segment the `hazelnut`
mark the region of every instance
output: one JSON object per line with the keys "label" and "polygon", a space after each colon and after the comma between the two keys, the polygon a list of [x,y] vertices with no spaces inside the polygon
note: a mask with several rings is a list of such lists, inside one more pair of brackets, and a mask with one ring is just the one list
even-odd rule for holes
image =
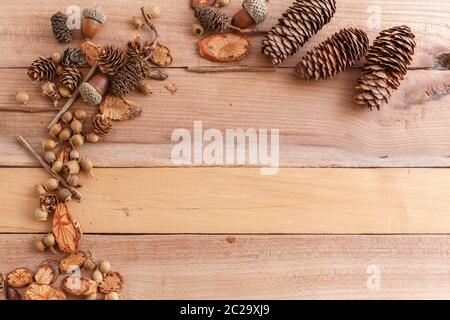
{"label": "hazelnut", "polygon": [[72,193],[67,189],[66,188],[62,188],[57,191],[57,197],[59,201],[64,203],[65,202],[71,201],[72,197]]}
{"label": "hazelnut", "polygon": [[16,93],[16,102],[22,104],[27,104],[30,98],[29,95],[26,91],[22,90],[18,90]]}
{"label": "hazelnut", "polygon": [[71,175],[75,175],[79,173],[80,169],[80,165],[79,165],[78,161],[74,160],[70,160],[72,161],[68,161],[63,167],[63,173]]}
{"label": "hazelnut", "polygon": [[86,119],[87,115],[86,111],[83,109],[77,109],[74,114],[77,119],[81,121],[84,121]]}
{"label": "hazelnut", "polygon": [[57,123],[52,125],[49,131],[49,135],[53,137],[57,137],[62,130],[63,129],[61,124],[59,123]]}
{"label": "hazelnut", "polygon": [[59,160],[56,160],[53,164],[52,166],[52,170],[56,172],[56,173],[60,173],[62,169],[63,165],[63,162]]}
{"label": "hazelnut", "polygon": [[91,160],[87,158],[84,158],[79,161],[80,169],[83,171],[88,173],[90,177],[93,177],[93,171],[92,173],[93,165],[93,164]]}
{"label": "hazelnut", "polygon": [[80,182],[79,177],[78,175],[71,175],[67,178],[67,182],[70,186],[74,187],[78,187],[80,186]]}
{"label": "hazelnut", "polygon": [[115,292],[110,292],[105,295],[105,300],[120,300],[120,296],[119,293]]}
{"label": "hazelnut", "polygon": [[84,137],[80,134],[79,133],[74,135],[70,138],[70,144],[71,142],[72,146],[77,147],[82,146],[84,143]]}
{"label": "hazelnut", "polygon": [[61,53],[59,52],[54,52],[51,57],[52,62],[56,65],[59,65],[61,63],[62,57]]}
{"label": "hazelnut", "polygon": [[65,123],[67,124],[68,123],[72,121],[73,117],[73,116],[72,112],[68,111],[67,111],[61,116],[61,120]]}
{"label": "hazelnut", "polygon": [[34,216],[37,221],[46,221],[48,217],[48,213],[40,208],[37,208],[34,213]]}
{"label": "hazelnut", "polygon": [[47,151],[44,155],[44,158],[47,163],[51,165],[56,161],[56,157],[55,153],[51,151]]}
{"label": "hazelnut", "polygon": [[50,139],[46,140],[45,139],[42,143],[42,146],[44,150],[49,151],[53,150],[58,144],[58,143]]}
{"label": "hazelnut", "polygon": [[49,179],[44,183],[44,188],[48,191],[53,191],[57,189],[59,185],[59,181],[57,179],[53,178]]}
{"label": "hazelnut", "polygon": [[195,23],[193,24],[192,25],[192,33],[197,36],[199,36],[203,35],[204,31],[203,25],[202,27],[200,24]]}
{"label": "hazelnut", "polygon": [[99,268],[100,272],[102,272],[104,274],[109,273],[107,272],[111,271],[111,265],[109,261],[105,260],[100,263]]}
{"label": "hazelnut", "polygon": [[72,96],[72,95],[71,91],[67,88],[63,86],[62,86],[57,90],[59,90],[59,94],[64,98],[68,98]]}
{"label": "hazelnut", "polygon": [[69,153],[69,159],[72,160],[79,160],[80,155],[78,151],[74,149]]}
{"label": "hazelnut", "polygon": [[45,246],[46,247],[50,248],[54,246],[56,242],[55,239],[55,237],[53,233],[49,233],[43,238],[43,242]]}
{"label": "hazelnut", "polygon": [[65,128],[59,133],[58,137],[61,142],[65,142],[69,140],[71,138],[72,134],[71,130],[69,128]]}
{"label": "hazelnut", "polygon": [[81,121],[75,118],[72,121],[70,127],[71,125],[72,132],[76,134],[81,133],[82,129],[83,129],[83,125]]}
{"label": "hazelnut", "polygon": [[96,133],[92,132],[88,134],[87,137],[86,136],[88,142],[92,143],[96,143],[98,142],[100,138]]}

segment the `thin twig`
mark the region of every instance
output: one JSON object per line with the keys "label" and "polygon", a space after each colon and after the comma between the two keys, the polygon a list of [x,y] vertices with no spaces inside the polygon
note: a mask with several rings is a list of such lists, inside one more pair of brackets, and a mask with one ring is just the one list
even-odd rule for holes
{"label": "thin twig", "polygon": [[[77,98],[79,94],[79,86],[74,92],[71,97],[65,104],[54,118],[50,123],[46,129],[50,129],[53,125],[57,123],[62,115],[70,108]],[[80,85],[85,82],[89,81],[96,71],[98,66],[98,64],[94,64],[96,65],[92,66],[88,73]]]}
{"label": "thin twig", "polygon": [[188,68],[187,66],[187,71],[197,73],[209,73],[230,72],[275,72],[277,68],[271,67],[264,67],[242,66],[189,66]]}
{"label": "thin twig", "polygon": [[13,107],[15,106],[4,106],[6,107],[1,107],[0,110],[2,112],[14,112],[33,113],[38,113],[51,112],[57,110],[54,108],[48,107],[42,108],[22,106]]}
{"label": "thin twig", "polygon": [[81,200],[82,196],[80,192],[66,183],[66,181],[49,166],[46,162],[31,146],[21,135],[17,139],[18,143],[21,145],[40,162],[41,166],[47,171],[56,179],[66,188],[72,193],[75,199]]}
{"label": "thin twig", "polygon": [[151,19],[151,15],[146,11],[145,7],[141,7],[141,12],[143,16],[145,22],[150,29],[154,34],[154,39],[152,42],[152,46],[151,44],[152,49],[156,46],[159,40],[159,34],[156,28],[152,22],[150,21]]}
{"label": "thin twig", "polygon": [[248,34],[253,34],[266,33],[269,31],[265,30],[261,30],[257,28],[254,28],[242,29],[238,27],[236,27],[232,25],[227,25],[227,28],[234,31],[241,33]]}

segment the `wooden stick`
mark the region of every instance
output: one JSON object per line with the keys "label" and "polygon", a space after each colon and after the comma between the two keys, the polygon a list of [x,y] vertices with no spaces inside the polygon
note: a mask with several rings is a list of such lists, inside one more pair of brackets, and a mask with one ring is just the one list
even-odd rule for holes
{"label": "wooden stick", "polygon": [[14,112],[33,113],[38,113],[51,112],[56,110],[57,109],[49,107],[41,108],[32,107],[22,106],[16,106],[18,107],[12,106],[7,106],[3,107],[0,107],[0,112]]}
{"label": "wooden stick", "polygon": [[[50,123],[46,129],[50,129],[53,125],[57,123],[62,115],[70,108],[77,98],[79,94],[79,86],[74,92],[71,97],[65,104],[54,118]],[[80,85],[85,82],[89,81],[96,71],[98,66],[98,64],[94,64],[96,65],[92,66],[88,73]]]}
{"label": "wooden stick", "polygon": [[47,171],[56,179],[66,188],[72,193],[75,199],[81,200],[82,196],[80,192],[66,183],[66,181],[49,166],[46,162],[31,146],[21,135],[17,139],[18,143],[21,145],[40,162],[41,166]]}
{"label": "wooden stick", "polygon": [[208,73],[229,72],[275,72],[277,68],[271,67],[264,67],[242,66],[189,66],[188,68],[187,66],[187,71],[197,73]]}

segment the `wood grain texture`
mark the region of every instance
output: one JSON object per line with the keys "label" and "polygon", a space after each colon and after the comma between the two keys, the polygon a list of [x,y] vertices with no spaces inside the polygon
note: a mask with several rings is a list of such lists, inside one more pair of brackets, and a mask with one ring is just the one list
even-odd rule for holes
{"label": "wood grain texture", "polygon": [[[450,179],[450,169],[283,169],[275,176],[260,176],[259,170],[250,168],[162,168],[142,169],[95,169],[95,178],[85,182],[81,190],[84,200],[80,203],[70,203],[74,218],[81,223],[86,233],[290,233],[450,233],[449,201]],[[0,170],[0,202],[2,206],[0,213],[0,233],[44,232],[50,230],[50,224],[36,222],[32,216],[38,202],[33,195],[33,186],[44,181],[48,177],[42,169],[4,169]]]}
{"label": "wood grain texture", "polygon": [[[413,29],[417,36],[418,47],[413,67],[433,67],[436,55],[449,51],[450,31],[448,20],[450,13],[450,2],[440,0],[433,0],[422,3],[415,0],[389,1],[380,1],[376,3],[370,0],[337,0],[337,13],[332,21],[326,26],[295,56],[290,59],[284,66],[294,66],[305,52],[343,27],[358,27],[368,31],[371,41],[375,38],[379,31],[394,25],[407,24]],[[92,5],[91,1],[85,0],[76,1],[64,0],[56,2],[49,0],[20,0],[12,2],[3,0],[0,4],[0,43],[4,43],[0,67],[25,67],[39,55],[47,56],[63,47],[54,40],[49,21],[50,16],[58,10],[65,11],[69,5],[77,5],[82,8]],[[190,6],[190,0],[172,1],[154,0],[162,9],[162,15],[156,21],[163,42],[171,48],[174,56],[174,66],[210,65],[211,63],[199,57],[196,50],[197,40],[191,33],[191,24],[196,21]],[[137,1],[112,0],[99,2],[108,17],[104,30],[94,40],[99,43],[111,43],[122,44],[137,34],[146,35],[146,33],[134,30],[128,20],[133,16],[139,14],[139,9],[144,3]],[[293,0],[278,0],[270,2],[270,17],[258,27],[263,30],[269,30]],[[242,63],[250,65],[268,65],[267,60],[259,53],[261,36],[254,36],[252,40],[254,47],[252,54]],[[223,10],[232,16],[240,8],[240,1],[234,1]],[[379,12],[380,18],[380,26],[373,22]],[[78,45],[82,41],[77,39],[69,45]],[[25,6],[28,10],[16,10]]]}
{"label": "wood grain texture", "polygon": [[[116,123],[113,132],[104,139],[102,144],[83,146],[83,153],[93,159],[96,165],[102,167],[128,167],[173,166],[170,156],[172,147],[171,134],[176,128],[185,128],[193,132],[194,121],[202,121],[204,129],[215,128],[223,131],[230,128],[280,129],[280,166],[287,167],[410,167],[450,166],[450,125],[450,96],[445,88],[450,85],[450,71],[410,71],[400,90],[395,93],[390,103],[378,113],[355,107],[352,98],[355,93],[353,86],[360,71],[347,71],[329,82],[309,83],[293,81],[290,69],[280,69],[274,73],[237,73],[215,74],[212,82],[209,75],[190,73],[184,70],[169,70],[170,79],[165,82],[152,82],[154,93],[150,98],[137,94],[129,96],[145,109],[140,118],[128,122]],[[45,128],[55,113],[48,112],[50,103],[28,79],[23,69],[0,70],[0,80],[4,86],[0,93],[0,166],[37,166],[36,162],[16,142],[17,135],[24,135],[36,148],[47,135]],[[25,88],[32,96],[27,108],[16,105],[13,93],[19,88]],[[177,85],[178,91],[174,96],[163,87],[171,82]],[[78,100],[73,107],[85,107],[91,116],[96,110]],[[25,111],[31,109],[34,113],[11,111],[11,109]]]}
{"label": "wood grain texture", "polygon": [[[106,258],[111,261],[113,270],[122,272],[125,282],[123,296],[127,299],[446,299],[450,298],[450,236],[248,236],[222,236],[85,236],[82,248],[93,249],[100,260]],[[56,256],[49,254],[36,253],[31,247],[32,235],[0,235],[0,271],[7,272],[18,266],[37,268],[40,262]],[[368,289],[367,282],[370,275],[367,271],[370,266],[378,267],[381,275],[380,289]]]}

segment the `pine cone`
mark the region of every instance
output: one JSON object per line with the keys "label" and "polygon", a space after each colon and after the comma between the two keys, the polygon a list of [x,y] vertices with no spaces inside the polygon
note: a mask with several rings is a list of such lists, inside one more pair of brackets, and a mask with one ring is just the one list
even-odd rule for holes
{"label": "pine cone", "polygon": [[105,135],[109,133],[112,129],[112,120],[108,117],[106,117],[101,114],[96,114],[93,118],[92,122],[92,126],[95,133],[99,135]]}
{"label": "pine cone", "polygon": [[82,50],[78,48],[68,48],[64,51],[61,63],[65,66],[81,66],[85,64],[86,62],[86,57]]}
{"label": "pine cone", "polygon": [[58,200],[56,195],[48,193],[45,194],[40,196],[39,200],[41,209],[48,213],[49,214],[53,214],[58,204]]}
{"label": "pine cone", "polygon": [[286,10],[276,26],[272,27],[262,42],[262,53],[271,59],[273,64],[277,64],[281,63],[294,54],[315,34],[326,24],[331,20],[336,10],[336,5],[335,0],[296,0],[293,5]]}
{"label": "pine cone", "polygon": [[222,32],[227,30],[231,24],[231,18],[224,13],[213,7],[200,6],[195,8],[194,9],[194,14],[198,19],[203,27],[207,30],[215,32]]}
{"label": "pine cone", "polygon": [[386,104],[391,96],[392,91],[397,89],[407,72],[407,66],[411,63],[415,48],[415,37],[411,30],[408,26],[399,26],[386,30],[382,31],[370,48],[366,57],[367,62],[362,71],[363,75],[358,79],[356,87],[360,92],[356,97],[356,103],[360,105],[364,105],[368,107],[372,110],[375,106],[379,110],[384,101]]}
{"label": "pine cone", "polygon": [[306,54],[298,64],[295,70],[296,77],[303,80],[324,80],[328,78],[332,78],[338,73],[352,66],[366,54],[369,46],[369,40],[367,34],[363,31],[359,29],[350,28],[341,30]]}
{"label": "pine cone", "polygon": [[42,82],[45,81],[51,80],[54,78],[56,71],[56,67],[54,63],[52,62],[50,58],[44,58],[40,57],[40,58],[34,61],[28,68],[28,74],[30,78],[34,81]]}
{"label": "pine cone", "polygon": [[121,70],[112,78],[112,82],[110,92],[114,96],[120,97],[126,95],[130,91],[136,89],[139,85],[141,81],[145,79],[145,74],[143,71],[143,64],[147,63],[141,59],[134,60],[129,60]]}
{"label": "pine cone", "polygon": [[65,66],[60,76],[60,80],[63,85],[68,89],[73,92],[80,84],[81,83],[82,73],[78,68],[71,66]]}
{"label": "pine cone", "polygon": [[115,75],[124,64],[126,59],[125,52],[120,48],[113,46],[108,45],[100,49],[98,55],[98,62],[100,71],[105,74],[110,75]]}
{"label": "pine cone", "polygon": [[71,33],[67,25],[67,22],[68,16],[59,11],[58,11],[51,17],[51,21],[52,29],[55,39],[60,43],[68,43],[72,41],[72,38]]}

